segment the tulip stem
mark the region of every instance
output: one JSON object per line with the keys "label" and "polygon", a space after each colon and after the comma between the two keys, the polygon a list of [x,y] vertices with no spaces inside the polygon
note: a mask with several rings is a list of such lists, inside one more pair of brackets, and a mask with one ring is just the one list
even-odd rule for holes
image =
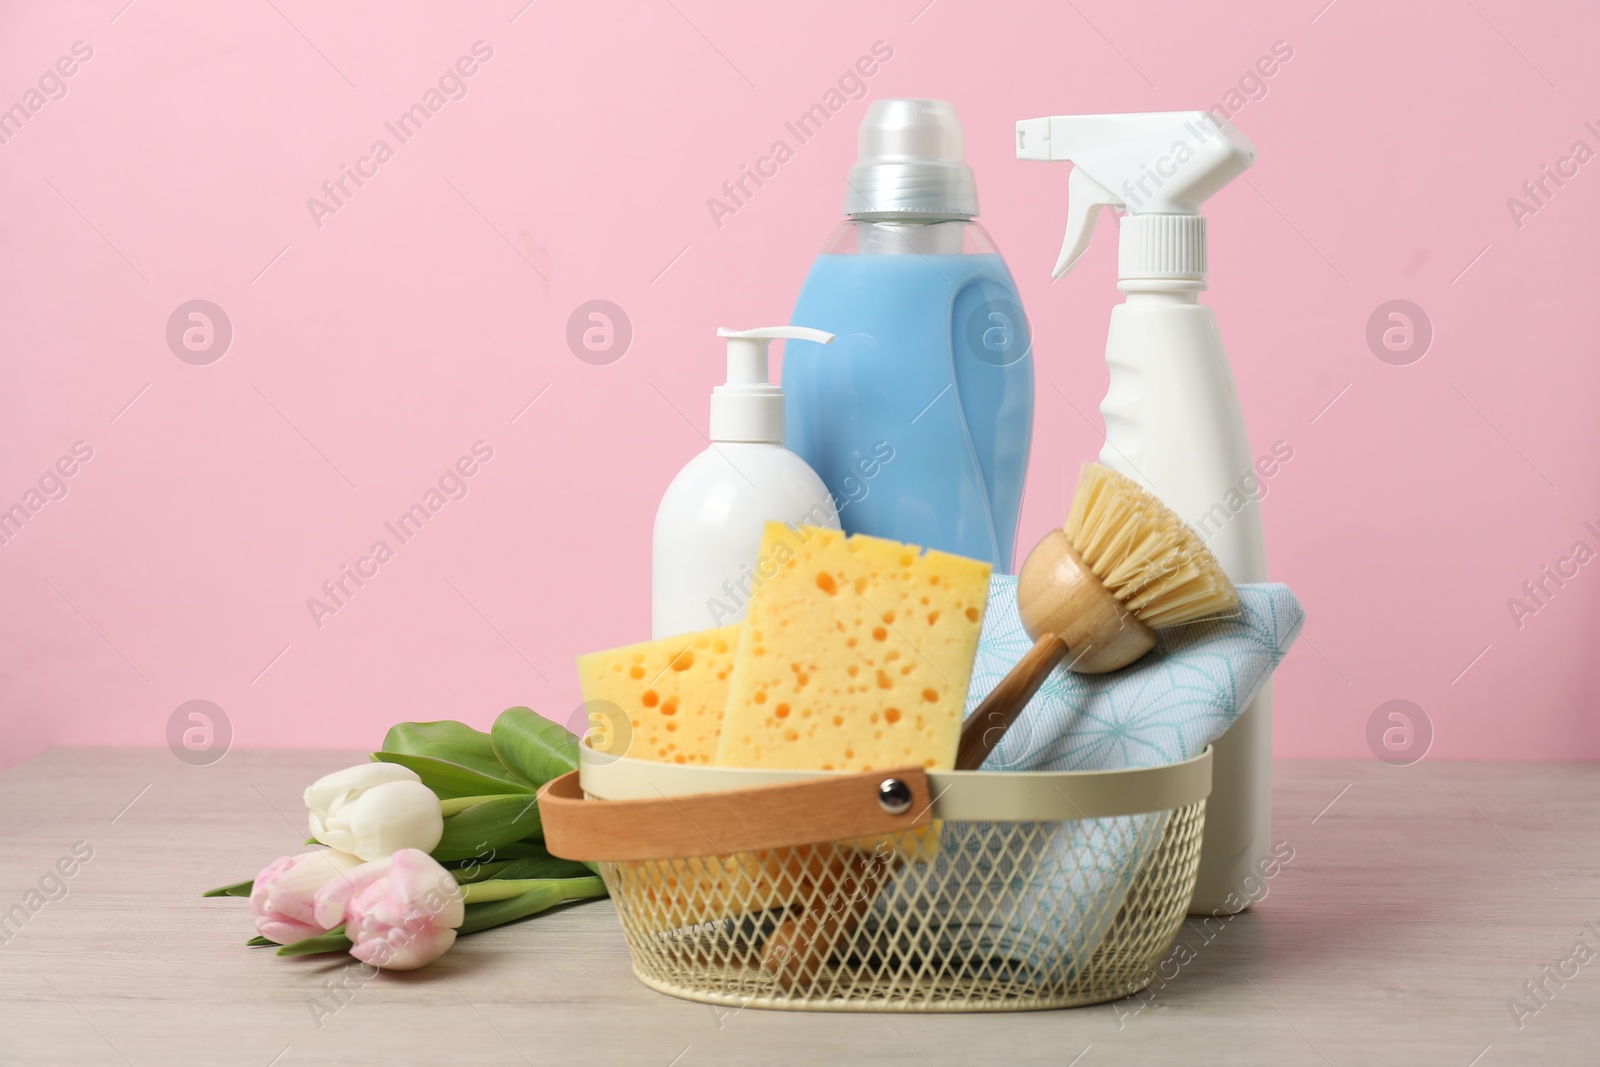
{"label": "tulip stem", "polygon": [[[515,880],[534,887],[513,897],[488,903],[469,904],[465,920],[457,929],[458,934],[467,935],[531,916],[566,902],[606,896],[604,884],[598,876],[568,879],[545,879]],[[494,883],[476,883],[462,887],[463,892],[479,889]]]}

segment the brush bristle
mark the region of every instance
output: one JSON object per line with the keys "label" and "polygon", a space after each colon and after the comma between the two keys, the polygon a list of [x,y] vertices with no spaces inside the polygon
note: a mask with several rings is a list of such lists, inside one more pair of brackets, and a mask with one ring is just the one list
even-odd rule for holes
{"label": "brush bristle", "polygon": [[1098,463],[1084,464],[1064,531],[1075,551],[1120,602],[1141,621],[1155,629],[1237,613],[1238,593],[1209,549],[1177,515],[1134,481]]}

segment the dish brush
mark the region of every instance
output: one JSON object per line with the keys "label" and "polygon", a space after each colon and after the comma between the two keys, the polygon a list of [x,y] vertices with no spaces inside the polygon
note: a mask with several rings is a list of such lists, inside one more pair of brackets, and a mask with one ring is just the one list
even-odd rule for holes
{"label": "dish brush", "polygon": [[1184,520],[1136,482],[1098,463],[1084,464],[1065,525],[1051,531],[1031,550],[1018,575],[1017,602],[1021,621],[1035,645],[969,717],[963,729],[955,768],[976,770],[1053,669],[1061,663],[1078,673],[1106,673],[1132,664],[1155,646],[1155,631],[1237,613],[1238,593],[1213,554]]}

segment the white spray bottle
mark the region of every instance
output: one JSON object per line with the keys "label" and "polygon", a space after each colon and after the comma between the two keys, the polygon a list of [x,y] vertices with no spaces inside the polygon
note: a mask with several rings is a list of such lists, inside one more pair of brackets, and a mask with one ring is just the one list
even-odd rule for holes
{"label": "white spray bottle", "polygon": [[727,340],[727,383],[712,390],[708,447],[681,469],[664,494],[654,523],[652,555],[652,635],[658,638],[730,624],[742,619],[757,574],[759,546],[768,521],[839,529],[837,503],[823,482],[806,462],[784,446],[785,414],[783,390],[769,382],[768,343],[775,339],[796,339],[827,345],[834,335],[805,327],[783,326],[741,331],[718,329],[718,336]]}
{"label": "white spray bottle", "polygon": [[[1266,560],[1258,497],[1240,488],[1258,484],[1236,389],[1213,311],[1196,298],[1206,286],[1206,221],[1199,213],[1206,200],[1255,162],[1256,150],[1237,130],[1206,111],[1047,117],[1017,123],[1017,155],[1022,159],[1071,162],[1067,233],[1053,276],[1063,276],[1087,249],[1102,206],[1121,209],[1118,288],[1127,296],[1112,312],[1106,352],[1111,381],[1101,408],[1107,429],[1100,462],[1144,484],[1199,531],[1232,580],[1242,583],[1266,580]],[[1269,851],[1272,716],[1270,681],[1214,748],[1214,788],[1208,802],[1199,878],[1190,911],[1234,913],[1248,906]]]}

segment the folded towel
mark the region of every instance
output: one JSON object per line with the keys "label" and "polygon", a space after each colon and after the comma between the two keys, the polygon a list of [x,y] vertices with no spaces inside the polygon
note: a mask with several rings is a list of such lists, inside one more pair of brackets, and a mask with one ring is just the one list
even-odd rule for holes
{"label": "folded towel", "polygon": [[[1303,625],[1304,611],[1287,586],[1275,584],[1240,585],[1240,615],[1157,632],[1157,648],[1128,669],[1104,675],[1079,675],[1058,667],[1050,676],[984,764],[984,770],[1076,771],[1145,767],[1179,762],[1196,756],[1226,731],[1286,654]],[[996,574],[993,581],[968,696],[969,715],[1035,643],[1023,628],[1016,606],[1016,577]]]}
{"label": "folded towel", "polygon": [[[948,835],[932,870],[907,867],[874,916],[898,928],[900,939],[971,959],[976,955],[1015,980],[1043,982],[1080,969],[1091,958],[1145,862],[1158,846],[1171,815],[1160,813],[1059,823],[977,824]],[[1197,755],[1226,731],[1285,655],[1303,624],[1304,612],[1289,588],[1279,584],[1241,585],[1238,616],[1158,632],[1157,648],[1130,668],[1107,675],[1079,675],[1057,668],[982,766],[984,770],[1067,771],[1144,767],[1183,761]],[[995,575],[968,697],[969,715],[1032,646],[1016,609],[1016,577]],[[1013,906],[973,907],[997,886],[1007,886]],[[931,885],[945,886],[944,899],[930,905],[917,889]],[[943,916],[934,935],[915,916],[930,911]]]}

